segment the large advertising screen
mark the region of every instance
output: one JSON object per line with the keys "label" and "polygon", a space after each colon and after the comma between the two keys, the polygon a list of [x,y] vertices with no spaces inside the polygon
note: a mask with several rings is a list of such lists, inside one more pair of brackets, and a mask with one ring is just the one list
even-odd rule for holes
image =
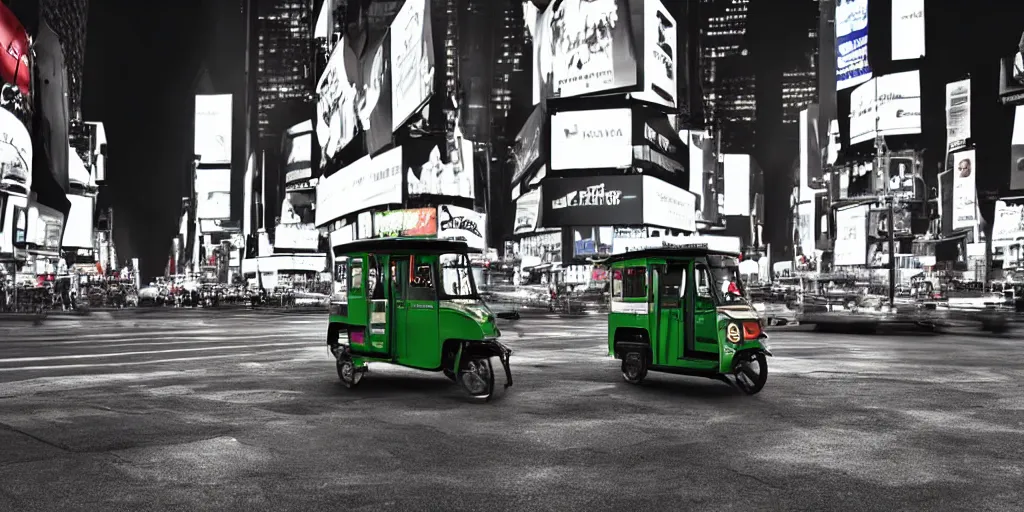
{"label": "large advertising screen", "polygon": [[[343,38],[335,47],[318,84],[317,116],[315,120],[315,127],[321,155],[321,168],[336,168],[339,164],[337,157],[339,152],[347,146],[355,137],[357,128],[356,109],[356,95],[355,76],[350,76],[346,60],[350,55],[346,42]],[[355,58],[353,53],[350,58]]]}
{"label": "large advertising screen", "polygon": [[819,107],[812,104],[800,112],[799,121],[800,137],[799,141],[800,151],[799,157],[800,169],[800,185],[803,190],[823,188],[822,179],[823,175],[821,158],[819,124]]}
{"label": "large advertising screen", "polygon": [[925,56],[926,47],[924,14],[925,0],[893,0],[891,8],[891,27],[892,31],[891,54],[891,61],[917,59]]}
{"label": "large advertising screen", "polygon": [[678,40],[678,27],[675,19],[660,0],[646,0],[643,4],[643,54],[641,60],[643,64],[643,90],[632,95],[636,99],[673,108],[677,106]]}
{"label": "large advertising screen", "polygon": [[871,78],[871,71],[868,60],[868,0],[837,0],[835,14],[836,46],[836,90],[843,90],[863,83]]}
{"label": "large advertising screen", "polygon": [[541,157],[546,116],[542,106],[537,106],[517,135],[511,149],[513,164],[513,174],[511,182],[513,185],[517,184]]}
{"label": "large advertising screen", "polygon": [[979,215],[977,201],[976,176],[976,165],[975,150],[960,151],[953,155],[954,168],[953,181],[953,219],[952,229],[957,230],[963,228],[973,228],[979,224]]}
{"label": "large advertising screen", "polygon": [[217,94],[215,95],[196,95],[195,103],[194,153],[200,155],[200,164],[230,164],[232,148],[232,94]]}
{"label": "large advertising screen", "polygon": [[305,121],[289,128],[285,136],[284,150],[286,161],[286,174],[290,174],[294,171],[302,171],[307,170],[311,171],[312,151],[312,121]]}
{"label": "large advertising screen", "polygon": [[643,183],[643,219],[645,224],[692,232],[696,231],[697,196],[693,193],[649,175],[643,175],[642,179]]}
{"label": "large advertising screen", "polygon": [[61,246],[62,231],[64,223],[64,218],[63,214],[53,209],[40,204],[30,202],[28,213],[28,222],[27,243],[36,245],[39,249],[47,251],[59,251]]}
{"label": "large advertising screen", "polygon": [[475,194],[473,142],[463,139],[458,139],[456,143],[460,150],[453,152],[450,156],[450,162],[444,162],[441,156],[441,145],[434,145],[428,154],[427,161],[421,164],[412,164],[407,166],[407,173],[408,193],[413,196],[421,196],[426,195],[473,198]]}
{"label": "large advertising screen", "polygon": [[836,211],[836,232],[837,236],[834,248],[834,264],[838,266],[865,265],[867,258],[867,228],[868,204],[844,209]]}
{"label": "large advertising screen", "polygon": [[535,231],[539,225],[540,203],[541,198],[540,189],[535,189],[524,194],[515,201],[515,218],[513,228],[513,233],[517,235],[525,233],[531,233]]}
{"label": "large advertising screen", "polygon": [[374,233],[375,237],[387,238],[405,236],[411,237],[426,236],[435,236],[438,232],[437,210],[433,207],[395,210],[380,212],[375,212],[373,217]]}
{"label": "large advertising screen", "polygon": [[1011,137],[1010,190],[1024,190],[1024,105],[1015,106],[1013,128]]}
{"label": "large advertising screen", "polygon": [[437,235],[440,239],[460,240],[466,242],[469,247],[482,250],[486,247],[486,214],[469,209],[450,205],[440,205],[438,209],[437,218],[438,222]]}
{"label": "large advertising screen", "polygon": [[749,155],[739,154],[724,154],[723,158],[724,192],[724,202],[723,215],[732,216],[749,216],[751,212],[750,190],[751,174],[751,159]]}
{"label": "large advertising screen", "polygon": [[326,178],[320,180],[316,188],[317,205],[315,212],[315,225],[322,226],[339,218],[368,208],[402,202],[402,147],[397,147],[374,158],[366,156]]}
{"label": "large advertising screen", "polygon": [[391,24],[390,35],[390,60],[392,76],[391,116],[392,130],[396,130],[405,124],[411,116],[419,112],[430,98],[433,93],[435,75],[430,3],[428,0],[407,0]]}
{"label": "large advertising screen", "polygon": [[632,109],[617,109],[562,112],[551,115],[551,147],[551,170],[607,168],[620,168],[632,166],[633,160],[632,127]]}
{"label": "large advertising screen", "polygon": [[31,137],[25,125],[14,114],[0,106],[0,187],[5,188],[12,187],[19,188],[26,192],[31,189],[32,177],[33,146]]}
{"label": "large advertising screen", "polygon": [[850,143],[855,144],[875,139],[876,135],[887,136],[912,135],[921,133],[921,92],[919,71],[915,70],[876,77],[851,92]]}
{"label": "large advertising screen", "polygon": [[62,241],[62,246],[66,248],[92,248],[94,244],[93,230],[94,208],[94,199],[90,197],[69,194],[67,197],[71,204],[67,224],[64,229]]}
{"label": "large advertising screen", "polygon": [[640,176],[587,176],[589,177],[555,178],[546,180],[542,186],[542,205],[541,222],[544,227],[613,225],[643,225],[643,183]]}
{"label": "large advertising screen", "polygon": [[535,23],[534,41],[535,104],[539,97],[552,98],[565,98],[636,86],[637,82],[637,54],[635,49],[629,2],[625,0],[555,0],[541,13]]}
{"label": "large advertising screen", "polygon": [[1000,60],[999,77],[999,94],[1001,103],[1005,105],[1015,105],[1024,103],[1024,54],[1017,52],[1014,57],[1007,57]]}
{"label": "large advertising screen", "polygon": [[229,219],[231,215],[230,207],[231,185],[231,168],[222,169],[196,169],[195,174],[195,191],[197,203],[197,219]]}
{"label": "large advertising screen", "polygon": [[294,250],[302,250],[309,251],[318,249],[319,245],[320,232],[311,224],[280,224],[275,227],[275,239],[273,244],[275,249]]}

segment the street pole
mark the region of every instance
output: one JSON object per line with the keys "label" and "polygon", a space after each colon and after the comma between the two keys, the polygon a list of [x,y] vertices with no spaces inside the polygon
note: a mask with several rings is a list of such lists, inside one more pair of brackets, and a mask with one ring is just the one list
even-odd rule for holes
{"label": "street pole", "polygon": [[894,309],[896,284],[895,239],[894,228],[894,201],[886,158],[888,151],[884,138],[878,131],[879,118],[876,112],[875,143],[877,168],[883,178],[884,184],[884,196],[887,206],[888,215],[887,230],[889,256],[888,260],[889,288],[889,302],[890,310]]}
{"label": "street pole", "polygon": [[890,308],[894,308],[894,304],[896,285],[895,241],[894,226],[894,201],[892,195],[888,195],[888,239],[889,261],[889,300]]}

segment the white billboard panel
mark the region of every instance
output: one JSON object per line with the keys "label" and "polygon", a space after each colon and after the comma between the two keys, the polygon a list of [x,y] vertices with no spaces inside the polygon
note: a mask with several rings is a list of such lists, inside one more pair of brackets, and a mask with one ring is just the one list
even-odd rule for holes
{"label": "white billboard panel", "polygon": [[94,245],[93,227],[94,211],[94,198],[90,197],[69,194],[67,197],[71,205],[68,218],[62,239],[62,247],[69,248],[82,248],[91,249]]}
{"label": "white billboard panel", "polygon": [[196,169],[195,186],[197,218],[202,219],[230,219],[231,179],[231,171],[228,167],[221,169]]}
{"label": "white billboard panel", "polygon": [[746,216],[751,215],[750,192],[750,184],[751,156],[742,154],[724,154],[724,205],[723,214],[729,216],[733,215]]}
{"label": "white billboard panel", "polygon": [[197,95],[195,101],[194,153],[200,155],[200,164],[231,164],[232,134],[232,94],[217,94],[215,95]]}

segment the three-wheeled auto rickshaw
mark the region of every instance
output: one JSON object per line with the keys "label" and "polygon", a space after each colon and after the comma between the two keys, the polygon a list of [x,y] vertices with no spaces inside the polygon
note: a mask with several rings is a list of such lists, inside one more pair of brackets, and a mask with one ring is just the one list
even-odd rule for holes
{"label": "three-wheeled auto rickshaw", "polygon": [[686,244],[681,246],[647,249],[613,256],[607,260],[612,271],[611,304],[609,318],[609,355],[621,360],[622,377],[629,383],[638,384],[652,371],[717,379],[733,385],[750,395],[760,392],[767,379],[766,356],[771,356],[759,316],[753,307],[745,300],[738,270],[738,254],[709,250],[705,244]]}
{"label": "three-wheeled auto rickshaw", "polygon": [[472,397],[487,400],[494,395],[494,358],[499,359],[506,377],[505,389],[512,385],[509,357],[513,352],[498,341],[500,335],[494,315],[480,299],[476,288],[468,255],[470,250],[464,242],[432,239],[392,238],[355,241],[334,247],[334,292],[331,303],[327,342],[336,361],[338,375],[346,386],[352,388],[360,383],[369,363],[387,363],[429,371],[439,371],[462,386]]}

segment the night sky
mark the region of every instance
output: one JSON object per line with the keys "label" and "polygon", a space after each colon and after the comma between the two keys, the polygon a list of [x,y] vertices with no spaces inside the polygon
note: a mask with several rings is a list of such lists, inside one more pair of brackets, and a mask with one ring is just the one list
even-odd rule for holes
{"label": "night sky", "polygon": [[187,194],[187,178],[192,150],[192,83],[208,48],[208,36],[215,21],[205,14],[200,0],[181,0],[174,2],[141,2],[133,0],[92,0],[90,8],[83,94],[83,115],[86,121],[104,121],[108,142],[108,182],[111,189],[109,198],[115,210],[115,241],[121,262],[134,256],[140,258],[144,277],[162,275],[173,235],[177,232],[181,197]]}

